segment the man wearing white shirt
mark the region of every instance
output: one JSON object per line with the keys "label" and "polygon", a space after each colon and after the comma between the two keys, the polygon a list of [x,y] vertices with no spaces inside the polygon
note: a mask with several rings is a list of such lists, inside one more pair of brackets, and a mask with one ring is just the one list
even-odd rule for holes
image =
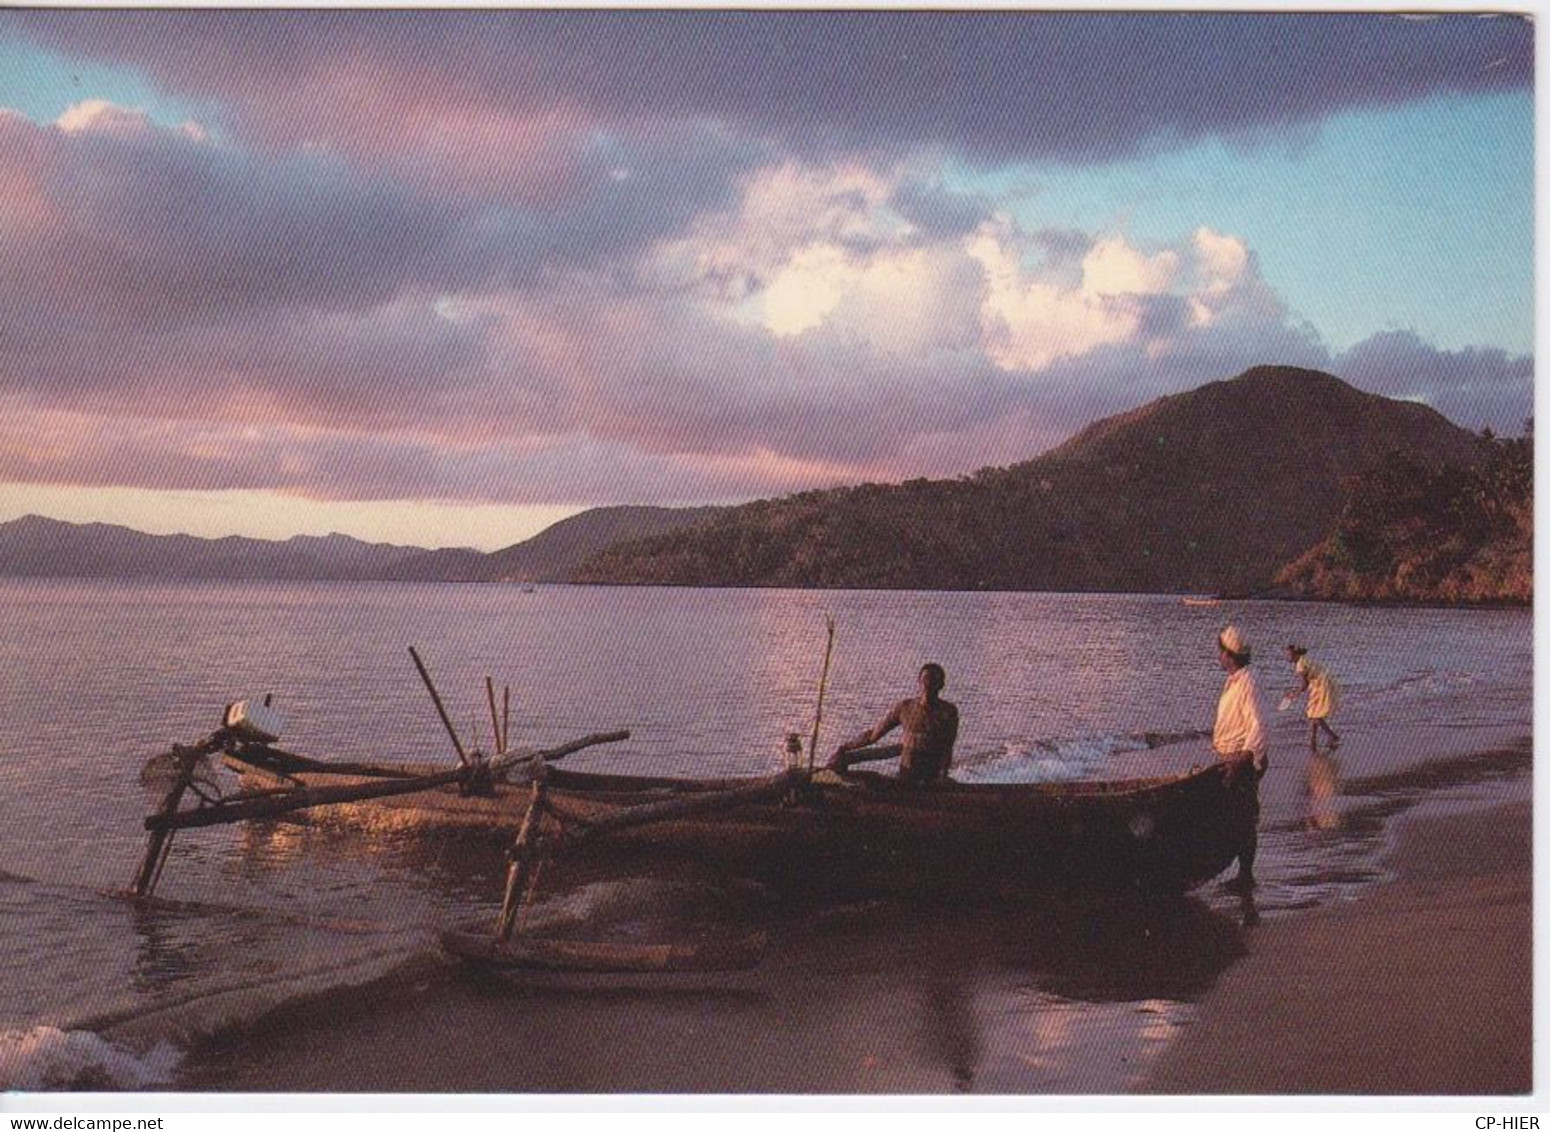
{"label": "man wearing white shirt", "polygon": [[1213,733],[1213,747],[1220,759],[1248,753],[1252,755],[1255,779],[1237,785],[1254,795],[1251,818],[1238,854],[1239,872],[1226,886],[1245,893],[1256,885],[1253,869],[1257,848],[1257,830],[1258,814],[1257,781],[1268,767],[1267,740],[1255,677],[1251,667],[1252,654],[1250,646],[1236,627],[1228,625],[1218,637],[1219,663],[1228,675],[1219,699]]}

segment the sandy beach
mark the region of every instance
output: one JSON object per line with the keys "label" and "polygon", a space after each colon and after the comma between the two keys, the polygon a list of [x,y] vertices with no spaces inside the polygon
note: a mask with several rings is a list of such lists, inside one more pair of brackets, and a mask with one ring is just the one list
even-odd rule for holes
{"label": "sandy beach", "polygon": [[1527,1093],[1532,1087],[1532,946],[1531,813],[1526,802],[1466,815],[1406,822],[1390,862],[1399,880],[1353,903],[1272,924],[1248,933],[1249,956],[1226,973],[1206,999],[1197,1021],[1165,1051],[1144,1089],[1164,1093],[1451,1095]]}
{"label": "sandy beach", "polygon": [[[187,1064],[177,1087],[196,1091],[917,1093],[1136,1092],[1203,1094],[1514,1094],[1531,1089],[1530,811],[1527,802],[1405,825],[1389,862],[1400,878],[1349,903],[1245,926],[1189,903],[1167,923],[1108,924],[1108,955],[1082,950],[1092,909],[1070,911],[1070,924],[1050,929],[972,914],[926,920],[899,909],[881,926],[872,907],[806,927],[802,939],[785,938],[758,971],[664,983],[630,979],[512,985],[436,970],[368,997],[295,1008],[251,1031],[206,1044]],[[1162,970],[1175,982],[1169,994],[1197,1002],[1184,1026],[1160,1026],[1139,1045],[1131,1037],[1051,1078],[1063,1042],[1060,1017],[1030,1006],[1021,974],[1031,945],[1065,992],[1099,1004],[1116,1023],[1150,1008],[1127,990],[1126,979],[1155,984]]]}

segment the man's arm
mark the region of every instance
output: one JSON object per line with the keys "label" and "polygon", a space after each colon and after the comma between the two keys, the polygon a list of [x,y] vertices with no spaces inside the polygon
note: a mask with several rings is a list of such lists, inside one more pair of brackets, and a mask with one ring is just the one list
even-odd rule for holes
{"label": "man's arm", "polygon": [[937,777],[943,779],[948,777],[952,764],[959,727],[959,714],[957,708],[953,706],[943,724],[945,756],[942,761]]}
{"label": "man's arm", "polygon": [[[872,745],[901,723],[900,705],[895,705],[879,723],[867,731],[839,745],[836,749],[828,765],[829,769],[842,772],[854,762],[871,761],[865,758],[853,759],[846,757],[852,752]],[[873,756],[879,758],[894,757],[890,755]]]}
{"label": "man's arm", "polygon": [[1245,749],[1253,754],[1256,767],[1262,775],[1268,767],[1268,735],[1256,692],[1250,689],[1244,704],[1246,730]]}

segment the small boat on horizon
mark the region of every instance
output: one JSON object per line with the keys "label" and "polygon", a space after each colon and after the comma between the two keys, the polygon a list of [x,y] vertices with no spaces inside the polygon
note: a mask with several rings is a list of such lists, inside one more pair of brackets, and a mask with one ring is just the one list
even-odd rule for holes
{"label": "small boat on horizon", "polygon": [[1186,596],[1182,598],[1182,603],[1187,606],[1207,607],[1220,605],[1221,598],[1210,596]]}

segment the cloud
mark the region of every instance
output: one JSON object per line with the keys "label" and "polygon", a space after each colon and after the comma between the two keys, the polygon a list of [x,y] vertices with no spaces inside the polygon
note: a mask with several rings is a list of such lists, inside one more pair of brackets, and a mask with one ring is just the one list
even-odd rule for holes
{"label": "cloud", "polygon": [[[670,147],[668,152],[647,153],[631,146],[601,147],[590,158],[588,186],[573,191],[560,212],[433,196],[391,178],[360,173],[327,156],[302,153],[267,158],[204,142],[198,127],[158,128],[139,112],[96,101],[71,108],[54,127],[34,125],[18,115],[0,116],[0,176],[23,182],[52,205],[47,226],[13,234],[5,259],[18,270],[39,269],[44,293],[70,291],[75,302],[133,317],[198,310],[210,316],[264,305],[366,307],[413,287],[436,289],[531,282],[556,269],[606,262],[680,228],[701,210],[730,200],[729,178],[711,155]],[[607,172],[623,164],[637,170],[621,181]],[[722,155],[733,168],[742,157]]]}
{"label": "cloud", "polygon": [[[1232,237],[1201,231],[1172,247],[1140,248],[1120,237],[1028,231],[992,216],[971,232],[917,226],[895,202],[914,185],[919,169],[780,163],[745,175],[730,208],[702,213],[683,231],[642,246],[626,240],[598,265],[586,256],[539,273],[506,273],[497,249],[463,256],[460,234],[481,218],[389,194],[323,164],[308,190],[342,216],[379,199],[376,237],[318,231],[338,243],[327,252],[250,249],[262,226],[286,234],[294,185],[279,171],[249,168],[220,148],[156,134],[95,140],[91,163],[126,163],[126,178],[186,177],[195,197],[251,175],[231,214],[158,247],[168,224],[115,181],[104,208],[90,192],[57,199],[59,244],[29,260],[27,299],[4,324],[9,366],[0,384],[12,424],[0,476],[154,487],[269,487],[334,497],[447,497],[514,502],[725,499],[863,479],[951,473],[1031,456],[1087,413],[1135,398],[1139,373],[1162,391],[1243,368],[1298,337],[1260,283],[1251,253]],[[122,254],[123,287],[70,277],[62,249],[85,234]],[[11,140],[69,175],[85,139],[11,122]],[[1211,320],[1190,322],[1190,302],[1210,303]]]}
{"label": "cloud", "polygon": [[1513,356],[1500,349],[1469,347],[1455,352],[1434,347],[1413,331],[1385,331],[1358,343],[1333,360],[1332,371],[1369,391],[1390,397],[1420,401],[1437,409],[1455,422],[1477,429],[1489,427],[1504,435],[1517,435],[1533,412],[1534,362],[1531,356]]}
{"label": "cloud", "polygon": [[137,112],[97,101],[70,109],[57,124],[37,125],[16,114],[0,114],[0,258],[7,266],[7,285],[0,289],[0,391],[115,409],[128,406],[180,415],[211,411],[231,402],[266,403],[357,420],[394,419],[424,399],[473,401],[493,377],[488,365],[523,364],[487,351],[485,329],[457,316],[459,295],[519,289],[622,262],[708,204],[722,200],[724,175],[691,185],[685,163],[644,171],[640,188],[613,184],[557,219],[471,201],[431,199],[393,181],[360,174],[326,157],[295,155],[266,160],[201,139],[196,130],[157,127]]}
{"label": "cloud", "polygon": [[98,132],[131,136],[148,134],[152,128],[150,120],[143,112],[119,107],[105,100],[92,99],[70,106],[56,121],[56,125],[63,133]]}
{"label": "cloud", "polygon": [[[9,270],[0,303],[0,480],[173,488],[266,488],[337,499],[440,498],[515,503],[718,502],[856,480],[952,474],[1028,458],[1093,418],[1267,362],[1328,366],[1328,351],[1264,280],[1254,251],[1240,235],[1204,228],[1146,245],[1120,233],[1022,226],[997,211],[996,201],[946,188],[940,164],[923,155],[802,159],[733,140],[711,122],[625,136],[593,132],[568,169],[564,198],[496,199],[463,182],[450,194],[325,151],[256,152],[101,101],[76,106],[48,125],[0,112],[0,258]],[[1366,342],[1338,359],[1357,383],[1458,406],[1477,388],[1507,407],[1527,398],[1532,364],[1487,350],[1445,355],[1403,335]]]}
{"label": "cloud", "polygon": [[857,149],[876,154],[942,146],[974,161],[1106,161],[1213,136],[1252,140],[1259,131],[1316,123],[1347,108],[1390,105],[1445,93],[1529,89],[1533,75],[1533,28],[1527,19],[1453,16],[1420,23],[1376,14],[820,11],[64,11],[6,12],[5,27],[50,46],[136,67],[169,91],[229,104],[233,129],[258,143],[277,147],[322,146],[364,162],[396,161],[403,153],[450,164],[449,177],[516,177],[520,191],[561,190],[593,131],[643,137],[667,123],[711,122],[810,157]]}
{"label": "cloud", "polygon": [[491,442],[454,445],[442,437],[425,439],[403,434],[365,434],[220,421],[197,422],[95,417],[64,412],[8,414],[0,418],[0,482],[189,491],[264,490],[318,500],[374,501],[411,499],[509,504],[592,505],[599,501],[643,499],[666,505],[739,500],[762,494],[844,482],[844,467],[817,473],[812,465],[763,450],[685,460],[579,434],[553,437],[541,443]]}
{"label": "cloud", "polygon": [[[1004,369],[1039,370],[1060,358],[1081,356],[1102,345],[1135,341],[1138,335],[1154,336],[1174,321],[1167,314],[1180,260],[1179,252],[1165,248],[1149,254],[1115,235],[1086,243],[1076,276],[1069,271],[1063,232],[1052,238],[1026,235],[1004,220],[987,222],[966,245],[966,250],[984,269],[989,291],[982,314],[990,355]],[[1042,251],[1048,253],[1048,263],[1029,271],[1028,263]]]}

